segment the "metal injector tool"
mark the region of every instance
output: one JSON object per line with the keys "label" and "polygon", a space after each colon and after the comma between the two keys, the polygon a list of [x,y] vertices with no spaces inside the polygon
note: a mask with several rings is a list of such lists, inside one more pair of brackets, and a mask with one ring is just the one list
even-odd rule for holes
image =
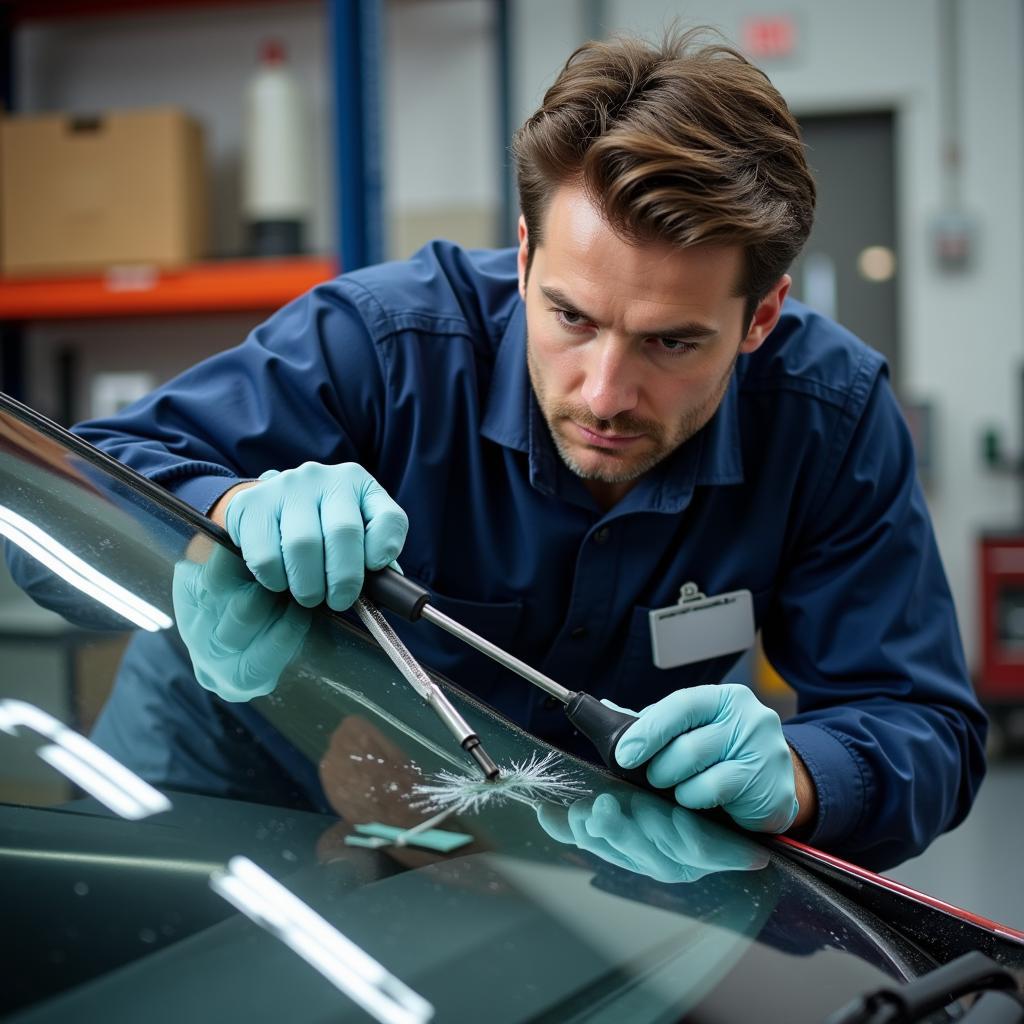
{"label": "metal injector tool", "polygon": [[430,592],[389,567],[379,571],[366,573],[363,594],[380,607],[386,608],[413,623],[422,618],[445,630],[560,701],[565,707],[565,713],[570,723],[590,740],[606,765],[616,774],[644,788],[658,792],[648,781],[644,764],[628,770],[619,765],[614,756],[615,747],[622,734],[637,720],[632,716],[613,710],[594,697],[582,691],[572,691],[467,628],[430,605]]}
{"label": "metal injector tool", "polygon": [[[475,761],[488,781],[496,781],[500,775],[499,768],[483,748],[479,738],[410,652],[375,605],[362,595],[354,604],[354,611],[403,676],[432,709],[458,741],[460,745]],[[401,575],[393,570],[385,570],[402,579]]]}
{"label": "metal injector tool", "polygon": [[[480,739],[414,657],[373,602],[373,593],[369,587],[364,587],[363,595],[357,599],[352,609],[379,644],[405,679],[424,700],[473,759],[488,781],[498,781],[501,771],[482,746]],[[244,561],[244,555],[224,528],[211,522],[206,530],[219,543]],[[368,573],[367,578],[387,575],[394,577],[400,584],[406,582],[401,574],[392,569],[386,569],[378,573]],[[402,593],[400,586],[394,588],[396,593]],[[382,601],[385,607],[393,607]]]}

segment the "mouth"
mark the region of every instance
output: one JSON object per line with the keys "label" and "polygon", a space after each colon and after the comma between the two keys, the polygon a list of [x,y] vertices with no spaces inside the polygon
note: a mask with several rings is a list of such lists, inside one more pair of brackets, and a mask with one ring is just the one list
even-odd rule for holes
{"label": "mouth", "polygon": [[641,434],[630,435],[618,434],[607,434],[597,433],[582,426],[574,421],[570,421],[582,442],[591,447],[595,447],[611,451],[619,451],[627,449],[641,441],[645,435]]}

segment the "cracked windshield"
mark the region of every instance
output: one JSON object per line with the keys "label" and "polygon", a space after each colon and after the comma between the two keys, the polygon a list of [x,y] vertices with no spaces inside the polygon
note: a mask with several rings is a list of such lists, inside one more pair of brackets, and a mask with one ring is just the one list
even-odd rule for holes
{"label": "cracked windshield", "polygon": [[[841,905],[765,845],[619,779],[520,730],[408,654],[416,631],[442,628],[425,617],[411,623],[364,600],[347,616],[309,609],[261,586],[208,522],[13,403],[0,409],[0,527],[5,543],[3,688],[0,694],[5,930],[10,954],[1,1010],[16,1020],[138,1020],[157,1002],[174,1018],[293,1020],[638,1020],[720,1020],[742,977],[744,991],[771,989],[780,1020],[815,1019],[880,979],[911,974],[916,956],[875,923]],[[820,998],[777,980],[811,958],[827,984]]]}

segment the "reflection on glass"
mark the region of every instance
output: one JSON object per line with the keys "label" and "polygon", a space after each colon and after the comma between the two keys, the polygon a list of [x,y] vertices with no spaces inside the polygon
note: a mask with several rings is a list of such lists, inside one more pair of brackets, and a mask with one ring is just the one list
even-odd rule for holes
{"label": "reflection on glass", "polygon": [[172,595],[179,632],[189,652],[196,678],[207,689],[230,702],[243,702],[272,693],[286,667],[301,647],[311,622],[312,611],[263,587],[252,578],[238,557],[222,548],[214,548],[205,562],[179,561],[174,568]]}
{"label": "reflection on glass", "polygon": [[664,883],[692,882],[717,872],[759,870],[767,865],[769,858],[765,850],[754,842],[739,836],[698,813],[670,804],[654,795],[639,791],[627,795],[604,793],[592,800],[579,800],[564,809],[547,804],[538,810],[539,821],[549,835],[560,842],[576,846],[614,865]]}
{"label": "reflection on glass", "polygon": [[564,806],[590,792],[577,771],[565,768],[557,754],[550,752],[542,757],[534,753],[528,761],[516,762],[504,767],[499,778],[493,782],[474,775],[459,774],[443,770],[412,786],[410,808],[437,812],[418,824],[404,829],[374,823],[369,826],[356,824],[356,831],[362,835],[344,837],[347,844],[379,848],[391,844],[400,847],[413,844],[447,853],[472,840],[472,836],[460,833],[438,832],[437,828],[455,814],[477,813],[489,808],[497,808],[509,801],[516,801],[537,810],[546,802]]}
{"label": "reflection on glass", "polygon": [[170,809],[172,804],[166,797],[84,737],[67,727],[43,710],[29,703],[17,700],[2,700],[0,704],[0,729],[11,735],[18,735],[19,729],[25,727],[52,741],[38,750],[38,755],[67,778],[121,817],[136,820]]}
{"label": "reflection on glass", "polygon": [[0,533],[65,581],[119,615],[143,629],[153,632],[170,627],[173,623],[165,614],[93,568],[37,526],[8,508],[0,504]]}
{"label": "reflection on glass", "polygon": [[433,1007],[291,892],[246,857],[236,856],[231,859],[226,871],[215,872],[210,879],[211,887],[253,921],[281,940],[382,1024],[420,1024],[434,1017]]}

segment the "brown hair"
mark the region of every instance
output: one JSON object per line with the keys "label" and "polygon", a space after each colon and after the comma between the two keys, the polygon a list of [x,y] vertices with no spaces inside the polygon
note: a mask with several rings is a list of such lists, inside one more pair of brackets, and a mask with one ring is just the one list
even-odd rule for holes
{"label": "brown hair", "polygon": [[765,74],[727,45],[695,45],[705,28],[683,33],[670,32],[658,46],[630,38],[584,44],[572,54],[539,108],[514,135],[513,147],[522,213],[528,230],[529,258],[542,239],[542,220],[554,190],[567,183],[581,182],[614,229],[637,243],[656,240],[684,247],[704,242],[742,245],[747,258],[738,293],[748,298],[748,324],[756,306],[798,255],[812,227],[815,191],[796,120]]}

